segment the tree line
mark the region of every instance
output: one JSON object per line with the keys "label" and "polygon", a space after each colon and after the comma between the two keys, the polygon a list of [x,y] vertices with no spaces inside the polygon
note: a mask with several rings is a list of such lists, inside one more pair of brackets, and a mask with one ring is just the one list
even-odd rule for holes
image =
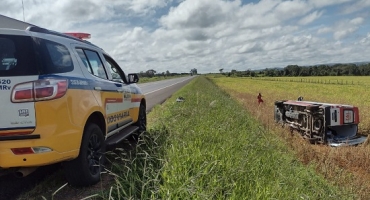
{"label": "tree line", "polygon": [[[349,64],[341,64],[325,65],[303,66],[293,65],[289,65],[284,68],[267,68],[263,70],[255,71],[249,70],[243,71],[231,70],[231,72],[227,72],[222,74],[230,76],[248,76],[253,77],[257,76],[278,77],[289,76],[293,77],[300,76],[370,76],[370,63],[356,65],[356,64],[351,63]],[[223,70],[223,69],[219,71],[222,73]]]}
{"label": "tree line", "polygon": [[148,77],[148,78],[164,76],[165,77],[170,76],[187,75],[193,75],[197,74],[197,68],[196,70],[195,68],[190,70],[190,73],[170,73],[168,69],[166,72],[157,72],[156,70],[152,69],[150,69],[146,71],[141,71],[138,73],[139,77]]}

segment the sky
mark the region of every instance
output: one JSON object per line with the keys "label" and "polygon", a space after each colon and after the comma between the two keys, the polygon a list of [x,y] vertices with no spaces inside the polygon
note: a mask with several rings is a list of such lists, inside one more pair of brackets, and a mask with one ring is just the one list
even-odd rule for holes
{"label": "sky", "polygon": [[133,73],[153,69],[159,73],[168,71],[172,73],[179,73],[188,72],[195,67],[199,73],[216,73],[221,69],[225,72],[235,69],[239,71],[272,68],[280,68],[296,64],[302,66],[331,63],[342,63],[370,61],[370,0],[103,0],[23,0],[24,13],[22,7],[22,0],[2,0],[0,14],[30,23],[45,28],[61,32],[84,32],[92,34],[89,41],[99,46],[115,59],[125,72]]}

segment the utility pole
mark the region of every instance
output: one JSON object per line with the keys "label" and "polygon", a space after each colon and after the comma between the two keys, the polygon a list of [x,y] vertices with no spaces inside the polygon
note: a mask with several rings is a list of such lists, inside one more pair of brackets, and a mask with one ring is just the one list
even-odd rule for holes
{"label": "utility pole", "polygon": [[25,22],[24,8],[23,0],[22,0],[22,4],[23,16],[23,21]]}

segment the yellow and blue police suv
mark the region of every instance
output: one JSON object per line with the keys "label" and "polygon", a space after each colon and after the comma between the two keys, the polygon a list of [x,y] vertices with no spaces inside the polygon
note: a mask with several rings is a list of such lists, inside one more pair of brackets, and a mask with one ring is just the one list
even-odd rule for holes
{"label": "yellow and blue police suv", "polygon": [[74,186],[87,186],[99,182],[107,147],[113,146],[129,136],[137,136],[146,130],[146,99],[136,84],[139,77],[135,74],[125,74],[116,62],[105,52],[100,48],[82,39],[90,35],[82,33],[61,33],[49,30],[0,15],[0,145],[0,166],[1,172],[10,171],[26,175],[38,167],[61,162],[68,182]]}

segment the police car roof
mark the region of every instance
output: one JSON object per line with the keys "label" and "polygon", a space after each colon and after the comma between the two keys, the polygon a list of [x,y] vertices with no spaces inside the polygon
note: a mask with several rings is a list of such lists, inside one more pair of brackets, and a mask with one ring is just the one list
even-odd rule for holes
{"label": "police car roof", "polygon": [[35,26],[35,25],[21,21],[8,17],[4,16],[5,15],[0,15],[0,28],[16,29],[21,30],[25,30],[29,27],[31,26]]}
{"label": "police car roof", "polygon": [[38,26],[25,22],[15,19],[5,16],[0,14],[0,29],[2,28],[7,29],[26,30],[34,32],[37,32],[42,33],[55,35],[75,40],[89,44],[94,46],[98,48],[100,48],[90,42],[71,36],[65,34],[50,30],[42,28]]}

